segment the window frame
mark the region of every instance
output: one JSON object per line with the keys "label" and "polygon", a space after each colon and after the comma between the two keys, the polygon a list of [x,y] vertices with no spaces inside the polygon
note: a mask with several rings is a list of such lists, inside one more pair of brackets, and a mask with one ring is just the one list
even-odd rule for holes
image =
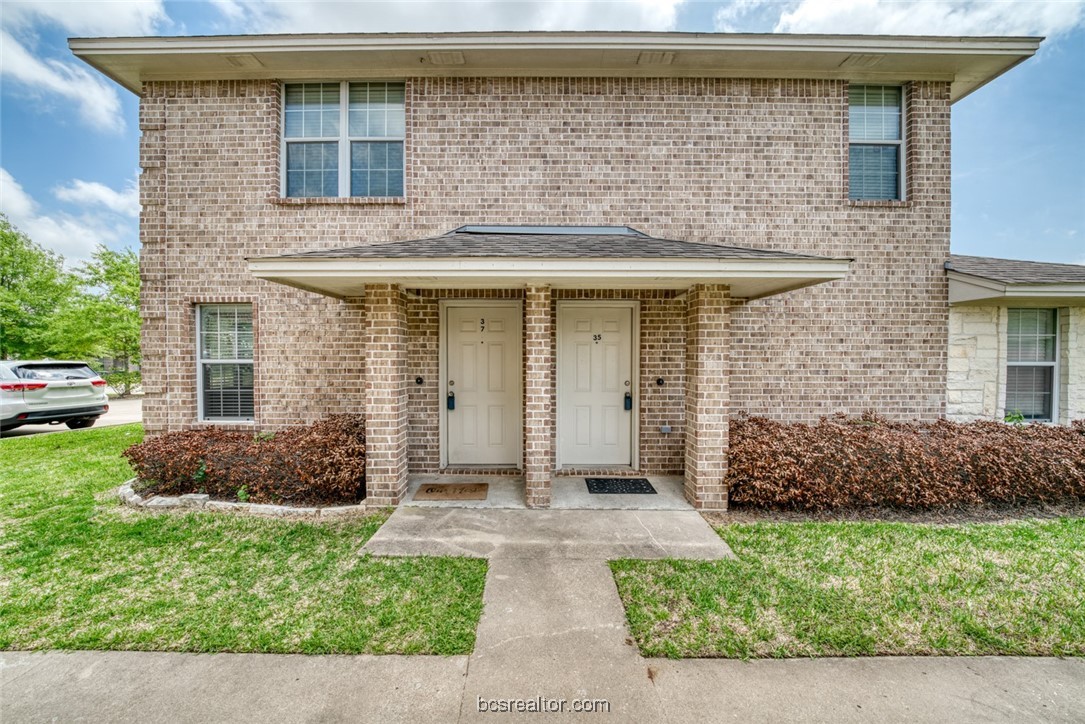
{"label": "window frame", "polygon": [[[392,199],[405,198],[407,194],[407,130],[409,125],[406,116],[408,85],[404,79],[375,79],[335,80],[299,80],[283,81],[280,85],[280,198],[307,199],[326,199],[335,198],[358,199]],[[404,112],[405,118],[403,135],[398,137],[385,136],[381,137],[353,136],[349,135],[349,111],[350,105],[349,92],[351,83],[391,83],[402,84],[404,88]],[[339,134],[337,139],[318,137],[302,137],[286,139],[286,112],[287,96],[286,89],[288,85],[317,84],[330,84],[339,83]],[[398,196],[351,196],[351,143],[356,142],[398,142],[402,144],[403,193]],[[289,144],[314,143],[333,143],[337,143],[338,173],[338,196],[311,197],[307,196],[287,196],[287,153]]]}
{"label": "window frame", "polygon": [[[847,152],[846,195],[849,202],[858,204],[903,203],[908,201],[907,149],[909,112],[908,105],[908,85],[904,83],[849,83],[845,91],[849,121],[847,141]],[[851,109],[850,93],[853,87],[871,87],[898,88],[900,92],[900,138],[892,141],[851,141],[850,113]],[[850,154],[852,146],[896,146],[898,150],[898,185],[896,198],[887,199],[851,198],[851,187],[852,171],[850,161]]]}
{"label": "window frame", "polygon": [[[1060,415],[1059,385],[1060,367],[1060,313],[1058,307],[1007,307],[1006,339],[1007,343],[1006,362],[1006,376],[1004,384],[1003,407],[1003,417],[1014,412],[1007,406],[1009,391],[1008,368],[1013,367],[1039,367],[1051,369],[1051,376],[1050,407],[1051,413],[1049,418],[1026,418],[1026,422],[1035,423],[1057,423]],[[1029,311],[1043,310],[1053,313],[1053,329],[1054,347],[1051,361],[1010,361],[1008,347],[1010,333],[1009,320],[1011,311]]]}
{"label": "window frame", "polygon": [[[256,385],[255,380],[256,336],[255,305],[250,302],[209,302],[193,304],[195,312],[195,347],[197,406],[197,419],[200,423],[225,424],[251,423],[255,421],[256,406],[255,401]],[[202,311],[203,307],[247,307],[250,311],[253,329],[253,353],[251,359],[205,359],[202,355]],[[233,364],[240,365],[247,364],[252,367],[253,388],[254,400],[252,417],[207,417],[204,408],[204,364]]]}

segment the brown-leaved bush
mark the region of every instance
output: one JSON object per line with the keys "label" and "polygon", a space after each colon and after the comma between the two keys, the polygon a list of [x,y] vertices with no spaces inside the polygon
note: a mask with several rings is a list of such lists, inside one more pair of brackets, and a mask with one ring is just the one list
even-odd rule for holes
{"label": "brown-leaved bush", "polygon": [[993,421],[966,423],[907,423],[891,422],[871,413],[851,420],[842,415],[821,419],[817,424],[783,423],[757,417],[737,419],[730,426],[730,459],[727,477],[732,503],[762,508],[804,510],[879,507],[922,509],[979,504],[1055,503],[1085,500],[1085,421],[1075,421],[1071,426],[1011,425]]}
{"label": "brown-leaved bush", "polygon": [[144,494],[178,495],[189,493],[206,493],[214,499],[236,500],[240,497],[256,503],[294,504],[319,504],[352,503],[365,497],[365,419],[356,415],[335,415],[313,424],[255,436],[251,433],[226,431],[214,428],[165,433],[128,448],[125,453],[145,488]]}

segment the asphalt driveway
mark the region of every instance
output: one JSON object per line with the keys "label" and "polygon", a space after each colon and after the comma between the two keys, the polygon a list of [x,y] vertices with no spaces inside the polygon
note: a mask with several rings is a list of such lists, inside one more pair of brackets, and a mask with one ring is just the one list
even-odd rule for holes
{"label": "asphalt driveway", "polygon": [[[118,425],[142,421],[142,397],[132,397],[125,399],[113,399],[108,402],[110,410],[96,421],[95,427]],[[68,431],[68,427],[64,424],[54,425],[42,424],[40,425],[28,425],[11,430],[3,432],[3,438]]]}

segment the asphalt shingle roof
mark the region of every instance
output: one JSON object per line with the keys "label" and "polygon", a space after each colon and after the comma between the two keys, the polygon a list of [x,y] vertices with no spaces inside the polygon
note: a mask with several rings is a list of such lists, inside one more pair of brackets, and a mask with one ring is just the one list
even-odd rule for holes
{"label": "asphalt shingle roof", "polygon": [[501,258],[606,258],[625,259],[666,258],[763,260],[818,259],[822,257],[740,247],[655,238],[630,229],[622,233],[546,233],[524,232],[524,227],[510,227],[510,231],[465,231],[458,229],[437,237],[289,254],[281,258],[319,258],[323,259],[496,257]]}
{"label": "asphalt shingle roof", "polygon": [[1085,283],[1085,265],[1049,263],[969,256],[952,255],[946,265],[946,269],[1006,284],[1048,284]]}

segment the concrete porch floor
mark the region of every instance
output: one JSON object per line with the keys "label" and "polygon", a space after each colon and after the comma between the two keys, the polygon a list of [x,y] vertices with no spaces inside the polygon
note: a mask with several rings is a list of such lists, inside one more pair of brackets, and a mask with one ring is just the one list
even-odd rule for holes
{"label": "concrete porch floor", "polygon": [[[523,476],[415,474],[409,477],[408,490],[401,506],[495,509],[526,509]],[[687,511],[694,509],[685,499],[683,491],[684,479],[680,476],[645,475],[656,490],[657,494],[589,494],[584,476],[553,476],[552,481],[551,509],[598,510],[654,510]],[[415,501],[414,497],[419,488],[425,485],[442,484],[489,483],[489,488],[486,500],[462,501]]]}

